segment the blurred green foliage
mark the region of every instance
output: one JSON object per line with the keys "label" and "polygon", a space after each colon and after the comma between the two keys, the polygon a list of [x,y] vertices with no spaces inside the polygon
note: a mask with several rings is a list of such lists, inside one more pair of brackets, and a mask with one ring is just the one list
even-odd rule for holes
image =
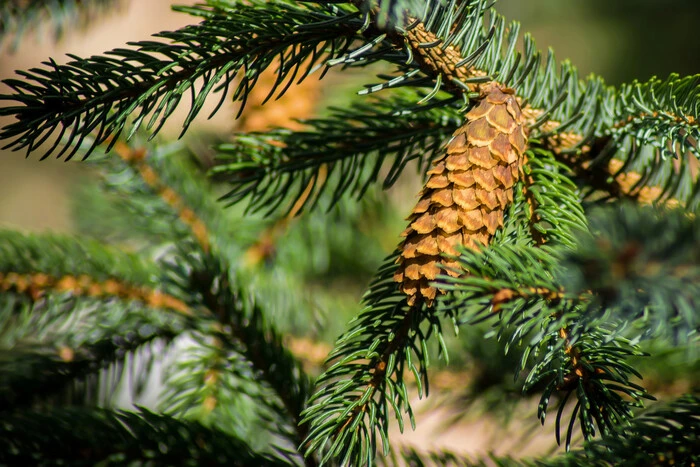
{"label": "blurred green foliage", "polygon": [[700,3],[696,0],[590,0],[583,2],[555,0],[498,0],[497,10],[508,19],[521,22],[523,30],[532,33],[540,47],[552,47],[560,59],[569,58],[584,75],[591,72],[602,75],[609,84],[618,84],[636,79],[645,80],[653,76],[665,77],[673,71],[682,75],[698,73],[700,69],[700,43],[697,39],[697,24],[700,17]]}

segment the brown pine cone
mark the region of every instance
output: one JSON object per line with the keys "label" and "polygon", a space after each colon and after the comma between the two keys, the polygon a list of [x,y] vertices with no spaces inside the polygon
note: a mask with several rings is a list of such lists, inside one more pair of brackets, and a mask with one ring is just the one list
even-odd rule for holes
{"label": "brown pine cone", "polygon": [[478,245],[487,245],[498,228],[503,225],[504,211],[513,200],[513,186],[517,182],[527,140],[522,112],[511,89],[503,88],[492,82],[482,86],[482,100],[466,114],[466,123],[456,131],[448,144],[445,156],[434,162],[434,166],[428,173],[429,177],[420,194],[420,199],[409,218],[410,225],[402,234],[405,238],[400,246],[401,254],[397,261],[400,265],[393,278],[408,297],[408,304],[412,306],[420,299],[431,307],[438,290],[429,284],[440,273],[439,262],[447,267],[447,273],[453,277],[460,276],[458,263],[441,255],[457,255],[457,244],[472,248]]}

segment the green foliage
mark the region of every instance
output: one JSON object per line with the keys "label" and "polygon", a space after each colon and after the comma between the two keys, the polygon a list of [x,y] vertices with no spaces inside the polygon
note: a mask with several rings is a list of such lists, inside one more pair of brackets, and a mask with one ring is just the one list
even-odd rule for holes
{"label": "green foliage", "polygon": [[[336,226],[319,228],[320,214],[290,229],[279,255],[257,274],[241,261],[242,254],[264,230],[268,223],[212,208],[216,193],[185,159],[186,153],[180,146],[144,146],[142,159],[129,163],[119,158],[95,158],[101,181],[94,206],[101,212],[108,208],[122,215],[113,221],[111,239],[123,242],[131,238],[146,239],[148,247],[131,255],[97,241],[51,235],[25,235],[14,232],[2,232],[0,282],[14,274],[30,282],[44,276],[51,278],[38,298],[31,294],[31,287],[16,285],[0,295],[2,326],[2,411],[57,404],[64,400],[76,405],[113,405],[121,395],[124,379],[133,400],[153,392],[151,377],[155,367],[171,361],[162,371],[165,377],[156,407],[178,419],[195,420],[252,446],[256,452],[298,464],[296,449],[305,435],[297,427],[300,413],[310,392],[310,380],[296,358],[283,346],[281,334],[270,324],[271,318],[295,312],[297,321],[303,321],[304,299],[271,287],[256,286],[273,271],[278,284],[289,284],[300,289],[331,266],[327,261],[301,262],[283,251],[308,243],[305,232],[342,240],[364,210],[334,207],[343,214]],[[182,209],[194,209],[206,223],[210,253],[182,220]],[[176,310],[151,304],[144,289],[156,289],[182,301]],[[124,285],[120,293],[85,292],[85,288],[110,281]],[[314,246],[347,256],[349,245],[319,244]],[[77,278],[69,284],[83,291],[57,289],[57,280],[65,277]],[[283,271],[295,265],[303,275],[284,279]],[[166,202],[165,189],[176,194],[179,203]],[[159,175],[156,181],[146,182],[147,167]],[[103,226],[93,233],[101,235]]]}
{"label": "green foliage", "polygon": [[605,114],[613,116],[605,133],[610,135],[614,142],[610,147],[611,151],[602,153],[600,163],[612,156],[624,162],[620,172],[634,171],[642,175],[636,187],[651,186],[662,187],[654,198],[660,200],[676,199],[694,211],[700,206],[700,188],[697,175],[697,161],[700,156],[697,143],[700,133],[697,119],[698,113],[700,86],[700,75],[683,77],[672,75],[664,80],[654,78],[644,83],[636,82],[622,86],[617,94],[611,99],[603,102],[606,108]]}
{"label": "green foliage", "polygon": [[[395,269],[392,256],[380,270],[380,278],[371,285],[365,299],[368,305],[352,323],[351,328],[340,337],[328,358],[332,365],[316,380],[317,390],[305,412],[305,421],[312,424],[306,444],[310,452],[321,451],[325,463],[337,458],[343,464],[371,464],[379,438],[386,454],[388,448],[389,412],[394,413],[402,431],[404,427],[404,413],[410,418],[411,427],[415,426],[404,374],[412,374],[418,386],[419,393],[428,392],[427,370],[429,357],[426,340],[433,334],[441,335],[439,321],[426,309],[406,306],[404,298],[390,291],[396,287],[390,279],[386,279],[387,272]],[[388,294],[384,298],[374,301],[381,293]],[[427,326],[420,327],[427,320]]]}
{"label": "green foliage", "polygon": [[[310,185],[316,188],[304,203],[313,206],[325,191],[331,192],[333,205],[348,192],[360,198],[377,179],[383,178],[382,186],[387,189],[394,184],[406,166],[413,160],[417,160],[419,169],[423,174],[435,156],[439,155],[442,144],[460,124],[461,116],[455,109],[426,109],[410,109],[416,98],[414,94],[390,100],[377,100],[369,104],[356,104],[346,109],[334,109],[328,118],[305,121],[310,129],[302,131],[279,130],[273,133],[239,136],[234,143],[219,146],[220,160],[211,173],[228,175],[235,188],[223,198],[232,205],[245,199],[251,210],[265,209],[268,215],[290,197],[298,197]],[[400,118],[403,112],[410,113],[411,119]]]}
{"label": "green foliage", "polygon": [[[164,379],[152,406],[180,420],[196,420],[224,435],[248,444],[258,454],[299,464],[298,447],[306,433],[297,425],[310,390],[310,379],[298,361],[282,344],[282,335],[269,323],[288,316],[289,323],[279,323],[282,329],[308,333],[308,317],[317,312],[302,292],[333,266],[329,257],[351,257],[360,240],[369,253],[370,238],[356,235],[359,219],[381,206],[380,200],[337,204],[330,213],[338,222],[329,226],[326,214],[317,213],[290,227],[276,253],[257,270],[241,258],[269,226],[269,221],[215,208],[216,190],[188,160],[188,152],[180,145],[138,145],[134,148],[116,147],[122,158],[95,157],[93,164],[99,175],[99,185],[92,189],[94,212],[79,211],[86,233],[122,243],[138,239],[139,253],[126,253],[94,239],[2,232],[0,281],[20,275],[30,282],[38,277],[52,277],[38,298],[31,293],[31,287],[15,285],[0,295],[3,351],[0,366],[3,373],[0,410],[11,413],[23,407],[54,406],[64,402],[86,406],[112,406],[124,399],[153,401],[153,374],[162,373]],[[182,302],[175,310],[150,303],[144,289],[156,289]],[[193,209],[204,223],[207,243],[182,221],[182,209]],[[109,281],[129,286],[132,299],[127,292],[84,292],[91,286]],[[374,267],[370,255],[358,264],[360,271],[347,270],[347,277],[365,277]],[[329,241],[313,242],[317,255],[300,259],[298,252],[309,245],[309,234]],[[84,291],[58,289],[56,280],[66,277],[77,278],[70,285]],[[103,219],[104,212],[119,213],[114,219]],[[282,286],[300,291],[296,294],[283,291]]]}
{"label": "green foliage", "polygon": [[51,465],[58,463],[68,463],[72,465],[116,464],[145,465],[189,465],[216,464],[239,465],[287,465],[273,459],[255,453],[245,444],[194,422],[182,421],[144,410],[137,412],[112,411],[96,409],[57,409],[46,413],[31,412],[4,416],[0,428],[0,461],[14,464]]}
{"label": "green foliage", "polygon": [[572,233],[576,230],[585,230],[587,222],[585,213],[580,201],[581,196],[575,184],[571,179],[571,170],[564,164],[556,160],[550,152],[535,147],[527,157],[529,162],[524,168],[525,175],[531,179],[526,191],[532,199],[534,208],[530,214],[530,221],[533,230],[532,234],[547,239],[556,244],[571,246],[576,242]]}
{"label": "green foliage", "polygon": [[[105,298],[88,290],[77,293],[67,288],[35,300],[19,286],[21,279],[2,295],[0,302],[0,322],[3,330],[0,336],[3,346],[2,368],[4,374],[0,407],[6,410],[64,394],[75,400],[95,400],[97,396],[74,382],[90,375],[94,375],[113,362],[121,362],[127,353],[147,347],[158,341],[169,341],[184,326],[186,317],[172,310],[154,309],[137,296],[131,297],[124,288],[154,287],[157,283],[157,268],[142,257],[125,253],[89,240],[51,235],[24,235],[13,232],[1,232],[0,271],[20,275],[35,274],[55,280],[68,277],[80,282],[81,278],[91,278],[91,283],[98,284],[110,280],[122,285],[123,296],[113,294]],[[70,358],[61,358],[60,352],[62,348],[70,352]],[[33,276],[38,283],[40,276]]]}
{"label": "green foliage", "polygon": [[697,315],[700,283],[700,223],[696,217],[689,217],[685,210],[633,209],[624,205],[612,211],[596,211],[591,214],[591,235],[583,235],[576,250],[568,254],[565,260],[569,274],[559,282],[573,293],[592,293],[595,298],[586,308],[585,319],[591,323],[611,319],[611,310],[615,310],[615,317],[628,324],[629,328],[625,332],[636,340],[660,336],[680,344],[697,341],[700,322]]}
{"label": "green foliage", "polygon": [[144,121],[148,130],[156,134],[187,92],[191,93],[190,109],[184,123],[183,133],[201,109],[206,98],[213,90],[221,93],[218,109],[225,98],[229,87],[241,70],[245,73],[236,81],[233,98],[245,104],[248,93],[262,72],[278,58],[283,65],[277,70],[278,78],[270,93],[271,97],[279,87],[283,92],[295,79],[302,80],[309,70],[299,73],[302,64],[309,69],[327,56],[322,51],[328,48],[333,50],[328,57],[333,57],[347,49],[359,26],[356,14],[343,12],[335,7],[307,6],[279,3],[254,2],[249,5],[224,6],[224,2],[211,2],[218,6],[183,7],[179,10],[204,18],[198,25],[186,26],[178,31],[161,33],[156,36],[170,42],[145,41],[133,43],[130,49],[116,49],[105,55],[84,59],[77,57],[66,65],[59,65],[52,61],[44,62],[45,68],[20,73],[21,80],[11,79],[4,82],[17,92],[2,99],[16,101],[21,105],[2,107],[0,115],[16,115],[19,121],[4,128],[0,138],[15,140],[7,146],[32,152],[58,131],[55,143],[43,154],[45,158],[58,149],[57,157],[72,158],[86,137],[93,135],[94,143],[85,153],[84,158],[97,146],[122,133],[130,117],[136,117],[127,134],[131,137]]}
{"label": "green foliage", "polygon": [[[680,343],[697,342],[697,315],[694,303],[698,296],[696,270],[697,221],[680,211],[668,212],[624,206],[591,215],[591,228],[596,237],[582,233],[573,250],[554,250],[513,245],[492,246],[482,252],[464,252],[459,261],[470,274],[463,278],[443,277],[454,294],[442,300],[443,309],[459,323],[476,323],[486,320],[497,320],[496,338],[505,342],[506,353],[514,346],[525,347],[518,371],[530,367],[529,374],[525,381],[525,389],[549,380],[540,403],[540,419],[544,419],[551,394],[556,390],[567,391],[556,414],[558,428],[568,396],[575,394],[578,400],[567,433],[567,446],[571,437],[574,419],[578,415],[585,438],[592,435],[596,421],[598,431],[605,433],[633,414],[621,394],[636,404],[649,397],[643,388],[632,382],[632,376],[642,377],[628,362],[631,355],[643,355],[634,342],[661,336]],[[576,366],[582,364],[579,375]]]}
{"label": "green foliage", "polygon": [[[555,403],[555,439],[572,452],[534,465],[568,465],[673,458],[680,462],[698,457],[696,429],[698,398],[690,395],[656,412],[638,415],[643,401],[655,398],[639,382],[646,350],[684,348],[685,368],[695,368],[698,325],[698,105],[697,77],[659,79],[612,88],[595,75],[580,81],[575,68],[537,50],[531,38],[496,14],[488,1],[244,2],[212,0],[201,6],[177,8],[202,22],[90,58],[75,58],[65,66],[49,61],[6,82],[14,94],[4,95],[0,115],[17,117],[0,132],[8,147],[70,159],[75,153],[91,157],[101,181],[89,191],[91,212],[78,212],[85,234],[96,240],[0,232],[0,398],[5,462],[45,462],[91,462],[196,463],[372,465],[379,449],[390,455],[389,423],[416,425],[411,395],[429,395],[429,368],[448,358],[449,339],[442,329],[479,325],[506,354],[519,389],[540,396],[536,414],[542,423]],[[464,274],[438,276],[434,285],[442,292],[435,306],[409,305],[393,278],[398,252],[385,257],[376,232],[390,210],[375,188],[392,188],[410,164],[425,174],[478,96],[474,86],[492,79],[513,88],[528,117],[529,146],[504,224],[486,248],[463,251],[455,258]],[[213,179],[229,184],[228,193],[204,178],[186,145],[144,141],[159,131],[186,92],[192,95],[183,134],[213,92],[244,104],[265,69],[277,67],[268,98],[279,97],[316,70],[363,68],[372,64],[391,67],[359,94],[384,93],[304,122],[306,128],[241,135],[218,147]],[[319,336],[318,304],[335,314],[356,316],[338,339],[316,381],[284,342],[286,333]],[[620,174],[639,176],[629,195],[647,188],[658,203],[674,197],[675,209],[617,204],[596,210],[612,197],[594,195],[612,186]],[[148,388],[158,411],[97,409],[117,406],[117,384],[131,389],[129,404]],[[469,462],[454,453],[406,451],[400,456],[413,465]],[[377,267],[360,309],[345,303],[353,293],[332,288],[332,274],[360,289]],[[612,158],[623,164],[620,172],[591,182],[579,170],[607,170]],[[418,45],[410,40],[417,27],[436,40]],[[458,62],[441,68],[432,62],[456,52]],[[158,370],[163,378],[156,392],[148,385]],[[498,465],[515,465],[519,460],[491,458]],[[101,145],[117,155],[98,156]],[[233,207],[223,212],[217,197]],[[583,445],[573,442],[580,430]]]}
{"label": "green foliage", "polygon": [[[506,352],[515,347],[523,347],[519,370],[530,369],[523,388],[546,383],[540,403],[538,417],[544,422],[551,395],[557,390],[566,394],[560,402],[556,426],[557,440],[560,440],[560,424],[566,402],[573,392],[579,401],[574,408],[566,432],[566,445],[569,446],[575,420],[580,409],[579,417],[584,436],[588,439],[595,431],[594,420],[600,432],[607,433],[611,424],[607,414],[599,417],[596,404],[604,405],[612,413],[613,421],[618,422],[633,415],[618,391],[636,402],[647,395],[643,389],[630,381],[630,376],[638,374],[624,362],[632,355],[640,354],[623,339],[616,336],[614,329],[603,328],[580,330],[577,319],[579,315],[578,298],[560,297],[553,272],[557,269],[556,261],[542,248],[527,249],[503,245],[483,251],[484,258],[475,253],[466,253],[459,260],[471,274],[462,279],[445,278],[450,284],[447,288],[455,291],[455,297],[446,302],[446,312],[460,323],[477,323],[483,320],[496,320],[496,338],[505,341]],[[566,330],[566,337],[562,336],[562,330]]]}
{"label": "green foliage", "polygon": [[115,6],[119,0],[92,0],[88,2],[77,0],[39,0],[17,1],[9,0],[0,5],[0,45],[9,38],[13,41],[14,46],[18,45],[23,35],[39,26],[45,22],[50,21],[53,27],[55,37],[60,38],[68,27],[79,27],[87,23],[98,14]]}

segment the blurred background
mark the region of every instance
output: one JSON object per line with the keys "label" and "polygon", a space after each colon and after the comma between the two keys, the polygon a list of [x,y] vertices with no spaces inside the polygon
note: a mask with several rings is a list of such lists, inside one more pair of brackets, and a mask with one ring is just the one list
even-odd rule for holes
{"label": "blurred background", "polygon": [[[655,75],[663,77],[672,72],[691,74],[700,72],[700,42],[697,37],[700,3],[696,0],[589,0],[585,2],[554,0],[499,0],[495,8],[509,19],[521,21],[523,30],[532,33],[540,49],[553,48],[559,60],[568,58],[579,68],[581,77],[594,72],[613,85],[635,80],[646,80]],[[503,429],[503,421],[511,417],[520,398],[511,374],[504,374],[503,368],[514,366],[511,357],[505,357],[500,347],[480,338],[485,329],[468,332],[452,342],[452,368],[468,372],[469,378],[456,371],[436,374],[437,392],[422,406],[418,431],[405,434],[404,441],[425,447],[446,447],[459,451],[477,453],[492,450],[507,452],[517,445],[520,454],[537,454],[552,448],[552,429],[525,430],[522,421]],[[60,63],[67,61],[66,53],[85,56],[122,46],[128,41],[148,39],[151,33],[178,28],[194,20],[190,16],[170,11],[171,0],[121,0],[114,9],[85,16],[58,36],[50,24],[41,24],[17,37],[11,37],[0,43],[0,78],[14,77],[13,70],[33,68],[50,57]],[[333,300],[316,299],[324,317],[321,331],[310,332],[291,326],[286,331],[309,339],[293,341],[303,347],[295,349],[317,363],[324,358],[330,344],[354,313],[364,288],[382,257],[393,249],[403,228],[402,218],[411,210],[420,184],[418,176],[406,176],[387,197],[376,201],[371,221],[363,223],[362,237],[376,243],[363,252],[368,256],[363,264],[351,265],[353,253],[336,249],[339,257],[328,259],[330,275],[308,281],[308,287],[342,292]],[[75,196],[92,176],[80,161],[39,160],[38,154],[25,159],[22,153],[0,152],[0,227],[34,231],[47,230],[83,234],[75,220],[89,205]],[[201,157],[209,156],[206,135],[216,135],[215,139],[225,140],[236,131],[261,130],[274,125],[294,125],[292,118],[307,118],[321,113],[329,105],[344,105],[363,84],[374,79],[354,73],[332,74],[324,81],[309,80],[298,89],[293,89],[281,102],[261,109],[252,104],[242,121],[234,122],[235,106],[228,103],[209,121],[205,109],[188,137],[188,145],[201,148]],[[648,383],[666,391],[679,392],[696,383],[676,378],[673,361],[683,360],[671,352]],[[181,121],[173,117],[162,133],[161,140],[177,137]],[[523,409],[530,416],[537,404],[527,400]],[[342,300],[350,305],[334,308]],[[534,416],[527,423],[538,425]],[[0,93],[9,92],[3,83]],[[180,0],[177,4],[196,3]],[[0,127],[10,120],[0,120]]]}

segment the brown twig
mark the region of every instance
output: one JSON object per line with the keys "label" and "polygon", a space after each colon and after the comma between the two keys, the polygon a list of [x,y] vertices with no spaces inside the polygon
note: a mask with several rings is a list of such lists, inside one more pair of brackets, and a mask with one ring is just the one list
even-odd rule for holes
{"label": "brown twig", "polygon": [[147,162],[147,152],[145,148],[133,148],[122,141],[117,141],[113,148],[116,154],[136,170],[147,185],[170,206],[173,208],[178,215],[179,220],[189,228],[205,253],[210,250],[209,232],[206,226],[197,216],[193,210],[189,208],[178,194],[164,183],[153,168]]}
{"label": "brown twig", "polygon": [[50,292],[68,292],[76,296],[85,296],[103,299],[116,298],[123,300],[137,300],[151,307],[168,309],[187,316],[192,316],[192,310],[182,301],[172,296],[152,288],[135,286],[115,279],[100,281],[86,275],[75,276],[67,275],[58,278],[41,272],[37,272],[30,274],[21,274],[13,272],[0,273],[0,291],[12,290],[21,294],[27,294],[32,300],[37,301]]}

